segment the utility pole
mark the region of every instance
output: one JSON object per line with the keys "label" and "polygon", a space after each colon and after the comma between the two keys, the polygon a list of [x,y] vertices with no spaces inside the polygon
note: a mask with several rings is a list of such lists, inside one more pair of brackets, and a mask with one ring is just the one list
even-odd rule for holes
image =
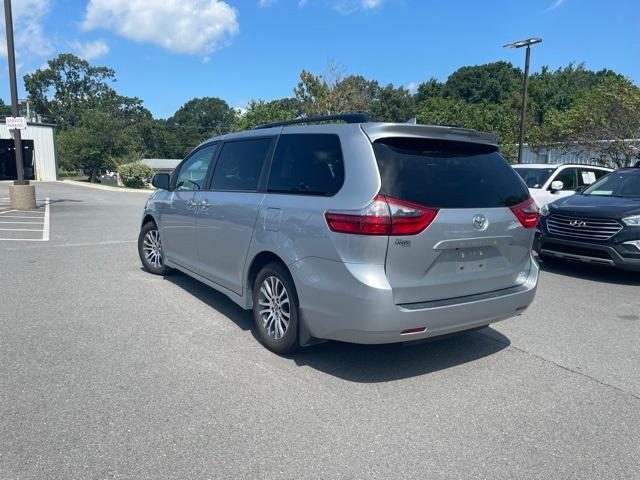
{"label": "utility pole", "polygon": [[[7,40],[7,51],[9,67],[9,74],[10,88],[12,107],[12,114],[15,118],[19,116],[16,70],[13,27],[12,15],[11,0],[4,0],[5,19]],[[17,174],[17,180],[13,183],[16,185],[26,185],[24,178],[24,169],[22,143],[20,130],[13,130],[15,146],[15,151]]]}
{"label": "utility pole", "polygon": [[[10,195],[12,208],[23,209],[30,209],[35,208],[35,187],[29,184],[24,177],[24,166],[21,133],[19,129],[12,130],[14,138],[17,178],[12,186],[10,186]],[[7,40],[7,53],[9,68],[9,76],[12,107],[12,114],[14,118],[19,116],[17,84],[13,27],[11,0],[4,0],[5,20]]]}
{"label": "utility pole", "polygon": [[526,47],[524,76],[522,90],[522,102],[520,124],[518,150],[518,163],[522,163],[526,123],[526,114],[528,95],[528,83],[530,60],[530,55],[531,45],[543,42],[542,39],[538,37],[528,39],[504,45],[505,48],[519,48]]}

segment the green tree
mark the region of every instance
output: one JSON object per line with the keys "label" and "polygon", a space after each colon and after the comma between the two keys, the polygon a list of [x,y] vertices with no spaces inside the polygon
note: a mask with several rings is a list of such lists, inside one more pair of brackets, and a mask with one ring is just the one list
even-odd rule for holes
{"label": "green tree", "polygon": [[300,80],[294,91],[295,97],[299,103],[302,115],[306,116],[323,115],[332,115],[351,112],[357,112],[366,113],[370,109],[371,103],[377,94],[380,88],[377,82],[368,80],[361,76],[345,75],[337,66],[330,64],[326,74],[315,75],[303,69],[300,75]]}
{"label": "green tree", "polygon": [[602,164],[621,167],[630,165],[640,157],[640,89],[623,77],[613,76],[604,80],[598,85],[583,92],[566,111],[550,110],[544,124],[532,131],[531,138],[534,147],[552,147],[580,155],[587,159],[594,160]]}
{"label": "green tree", "polygon": [[435,78],[432,78],[427,81],[419,84],[415,97],[415,101],[418,105],[429,98],[440,97],[444,97],[444,84],[440,82]]}
{"label": "green tree", "polygon": [[105,97],[112,97],[115,93],[109,84],[115,80],[115,73],[111,68],[91,66],[87,61],[67,53],[48,61],[46,68],[38,69],[35,73],[24,76],[25,86],[35,112],[53,117],[61,130],[74,126],[79,120],[85,110],[98,107],[103,101]]}
{"label": "green tree", "polygon": [[395,87],[391,84],[381,87],[377,81],[369,80],[359,75],[345,75],[334,66],[330,65],[328,73],[320,75],[315,75],[305,70],[301,71],[299,83],[294,91],[297,100],[300,106],[301,113],[305,116],[324,115],[330,115],[353,112],[367,113],[376,121],[404,122],[414,115],[415,109],[415,102],[413,96],[405,87]]}
{"label": "green tree", "polygon": [[552,111],[567,111],[584,92],[612,79],[622,80],[622,76],[610,70],[601,70],[596,72],[586,69],[583,64],[570,64],[565,67],[559,68],[552,72],[544,65],[540,72],[533,73],[530,79],[528,91],[529,95],[529,109],[533,115],[533,122],[537,125],[544,123],[547,112]]}
{"label": "green tree", "polygon": [[0,117],[5,118],[3,117],[11,116],[12,112],[10,105],[5,104],[4,100],[0,99]]}
{"label": "green tree", "polygon": [[482,65],[462,67],[449,76],[444,86],[443,95],[448,98],[460,99],[470,103],[482,102],[501,103],[510,99],[520,91],[522,79],[522,73],[519,69],[514,67],[511,63],[501,61]]}
{"label": "green tree", "polygon": [[278,100],[268,102],[260,100],[251,100],[249,103],[245,112],[237,116],[235,126],[235,130],[239,131],[252,129],[260,125],[281,121],[290,120],[296,118],[296,112],[292,108],[288,107],[287,102]]}
{"label": "green tree", "polygon": [[196,134],[201,136],[203,141],[206,137],[210,137],[230,132],[235,118],[235,111],[224,100],[214,97],[203,97],[190,100],[177,110],[169,120],[170,123],[184,128],[189,128]]}
{"label": "green tree", "polygon": [[140,151],[141,144],[134,125],[121,115],[108,111],[92,109],[84,111],[75,125],[60,132],[57,139],[63,167],[68,169],[75,168],[81,168],[89,173],[91,182],[95,182],[101,172],[107,169],[116,169],[120,164],[140,159],[142,155]]}
{"label": "green tree", "polygon": [[377,87],[377,82],[375,82],[377,88],[373,91],[373,98],[371,98],[365,111],[370,114],[374,120],[384,122],[405,122],[416,115],[416,102],[414,97],[405,87],[394,87],[391,83],[383,88]]}
{"label": "green tree", "polygon": [[422,102],[417,118],[419,123],[426,124],[456,126],[490,132],[496,134],[499,139],[501,153],[510,161],[514,161],[516,156],[516,138],[518,126],[518,114],[504,105],[486,102],[476,103],[468,103],[459,99],[438,98],[434,97]]}

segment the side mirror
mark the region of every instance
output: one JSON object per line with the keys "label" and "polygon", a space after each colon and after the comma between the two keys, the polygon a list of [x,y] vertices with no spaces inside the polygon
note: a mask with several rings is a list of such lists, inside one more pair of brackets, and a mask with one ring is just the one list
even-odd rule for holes
{"label": "side mirror", "polygon": [[576,193],[580,193],[583,192],[586,188],[586,186],[582,186],[578,187],[575,191]]}
{"label": "side mirror", "polygon": [[170,178],[169,174],[163,173],[159,173],[154,175],[152,180],[152,184],[155,188],[165,190],[170,190]]}
{"label": "side mirror", "polygon": [[561,181],[553,181],[551,184],[551,193],[555,193],[559,191],[563,190],[564,186],[563,182]]}

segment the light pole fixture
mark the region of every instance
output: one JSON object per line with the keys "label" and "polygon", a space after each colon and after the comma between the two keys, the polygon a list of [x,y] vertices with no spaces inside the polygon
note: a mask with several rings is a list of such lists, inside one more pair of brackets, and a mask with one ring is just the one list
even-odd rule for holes
{"label": "light pole fixture", "polygon": [[535,37],[524,40],[518,41],[505,45],[504,48],[521,48],[526,47],[525,64],[522,92],[522,103],[520,124],[518,152],[518,163],[522,163],[523,150],[524,144],[527,101],[527,97],[530,57],[530,51],[531,45],[537,44],[542,42],[542,39],[538,37]]}

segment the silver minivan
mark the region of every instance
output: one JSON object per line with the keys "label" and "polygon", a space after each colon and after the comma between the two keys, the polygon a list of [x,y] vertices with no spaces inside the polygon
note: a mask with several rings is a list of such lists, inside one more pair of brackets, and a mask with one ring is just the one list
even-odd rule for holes
{"label": "silver minivan", "polygon": [[138,243],[141,262],[150,273],[163,275],[175,268],[225,294],[244,309],[252,309],[257,333],[267,349],[284,354],[321,339],[374,344],[422,339],[478,328],[522,313],[534,300],[539,270],[531,252],[539,212],[522,180],[499,154],[495,136],[462,128],[369,122],[365,116],[352,114],[290,121],[214,138],[197,147],[171,174],[156,174],[152,183],[158,189],[147,202]]}

